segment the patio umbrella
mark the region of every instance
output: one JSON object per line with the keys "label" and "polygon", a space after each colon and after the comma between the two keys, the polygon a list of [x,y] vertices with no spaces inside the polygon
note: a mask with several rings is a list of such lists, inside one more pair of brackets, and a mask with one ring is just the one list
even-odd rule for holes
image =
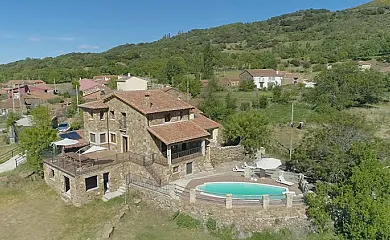
{"label": "patio umbrella", "polygon": [[79,143],[79,141],[71,139],[65,138],[58,141],[54,142],[52,142],[52,145],[59,146],[68,146],[73,145]]}
{"label": "patio umbrella", "polygon": [[256,162],[256,168],[258,168],[266,170],[271,169],[275,169],[282,165],[282,163],[279,159],[271,158],[262,158],[262,159]]}

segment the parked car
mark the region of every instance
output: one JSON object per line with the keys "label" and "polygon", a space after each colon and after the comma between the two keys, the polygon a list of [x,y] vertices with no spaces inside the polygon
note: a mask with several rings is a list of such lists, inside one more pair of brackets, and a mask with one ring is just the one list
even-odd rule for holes
{"label": "parked car", "polygon": [[65,132],[69,130],[70,130],[70,126],[69,123],[65,122],[63,122],[59,124],[57,128],[57,131],[60,132]]}

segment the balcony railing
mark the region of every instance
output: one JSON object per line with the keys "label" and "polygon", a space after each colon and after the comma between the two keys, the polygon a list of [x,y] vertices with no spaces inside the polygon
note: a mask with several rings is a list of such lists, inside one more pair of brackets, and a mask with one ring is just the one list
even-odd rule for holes
{"label": "balcony railing", "polygon": [[172,164],[174,164],[182,161],[185,160],[197,157],[202,155],[202,149],[201,147],[197,147],[197,148],[190,149],[179,152],[173,153],[171,155],[171,160]]}
{"label": "balcony railing", "polygon": [[124,120],[119,120],[119,129],[122,130],[126,130],[127,128],[127,124],[126,119],[122,119]]}

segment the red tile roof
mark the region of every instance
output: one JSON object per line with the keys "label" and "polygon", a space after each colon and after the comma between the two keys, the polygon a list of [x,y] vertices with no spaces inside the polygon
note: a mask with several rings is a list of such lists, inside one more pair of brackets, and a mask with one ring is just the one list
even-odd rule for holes
{"label": "red tile roof", "polygon": [[82,79],[79,81],[80,85],[80,89],[81,91],[85,91],[91,89],[95,87],[101,86],[102,85],[98,83],[93,80],[89,79]]}
{"label": "red tile roof", "polygon": [[220,127],[220,124],[210,119],[199,113],[200,114],[195,114],[195,118],[191,120],[193,122],[200,127],[206,130],[208,130],[215,129]]}
{"label": "red tile roof", "polygon": [[15,85],[22,85],[37,84],[41,84],[46,83],[42,80],[9,80],[6,84],[7,86],[12,87]]}
{"label": "red tile roof", "polygon": [[33,99],[48,100],[53,99],[57,97],[58,96],[52,93],[41,92],[35,91],[36,92],[31,92],[24,95],[23,96],[24,99]]}
{"label": "red tile roof", "polygon": [[186,141],[193,140],[206,137],[210,135],[209,133],[191,121],[184,121],[180,122],[176,122],[167,124],[152,126],[147,128],[149,132],[155,136],[167,145]]}
{"label": "red tile roof", "polygon": [[283,74],[281,74],[275,70],[273,69],[248,69],[247,72],[254,77],[273,77],[280,76]]}
{"label": "red tile roof", "polygon": [[[10,98],[5,100],[0,101],[0,108],[3,109],[9,109],[13,108],[13,100]],[[14,99],[14,102],[15,108],[19,108],[20,107],[19,100],[20,99]]]}
{"label": "red tile roof", "polygon": [[104,102],[108,101],[114,97],[116,97],[140,112],[146,115],[147,114],[163,112],[175,111],[176,110],[193,109],[193,106],[175,97],[168,94],[161,90],[141,90],[139,91],[130,91],[116,92],[104,98]]}
{"label": "red tile roof", "polygon": [[90,102],[79,105],[80,108],[91,109],[107,109],[108,107],[102,100],[98,100],[96,101]]}
{"label": "red tile roof", "polygon": [[35,87],[43,90],[54,90],[54,88],[53,88],[47,84],[45,83],[39,83],[41,84],[36,84]]}

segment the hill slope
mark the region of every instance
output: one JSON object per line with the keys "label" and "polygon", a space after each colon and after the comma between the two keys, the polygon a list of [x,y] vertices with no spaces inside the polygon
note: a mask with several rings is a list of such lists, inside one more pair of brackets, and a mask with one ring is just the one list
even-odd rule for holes
{"label": "hill slope", "polygon": [[370,3],[355,8],[334,12],[323,9],[319,10],[304,10],[272,18],[266,21],[250,23],[236,23],[208,29],[200,30],[196,29],[173,37],[165,36],[161,40],[150,43],[132,44],[121,45],[99,54],[84,53],[71,53],[54,58],[34,59],[28,59],[7,64],[0,65],[0,79],[4,80],[13,79],[42,79],[52,83],[54,78],[58,82],[63,82],[104,73],[111,74],[122,74],[128,72],[138,75],[146,75],[162,79],[166,78],[167,65],[170,60],[180,73],[199,73],[202,69],[203,62],[202,53],[205,43],[211,42],[214,52],[214,66],[220,68],[275,67],[276,62],[268,60],[277,58],[281,67],[287,59],[296,59],[295,65],[306,62],[306,64],[320,64],[351,59],[368,59],[374,56],[388,56],[390,52],[390,32],[386,30],[390,24],[390,7],[383,7]]}

